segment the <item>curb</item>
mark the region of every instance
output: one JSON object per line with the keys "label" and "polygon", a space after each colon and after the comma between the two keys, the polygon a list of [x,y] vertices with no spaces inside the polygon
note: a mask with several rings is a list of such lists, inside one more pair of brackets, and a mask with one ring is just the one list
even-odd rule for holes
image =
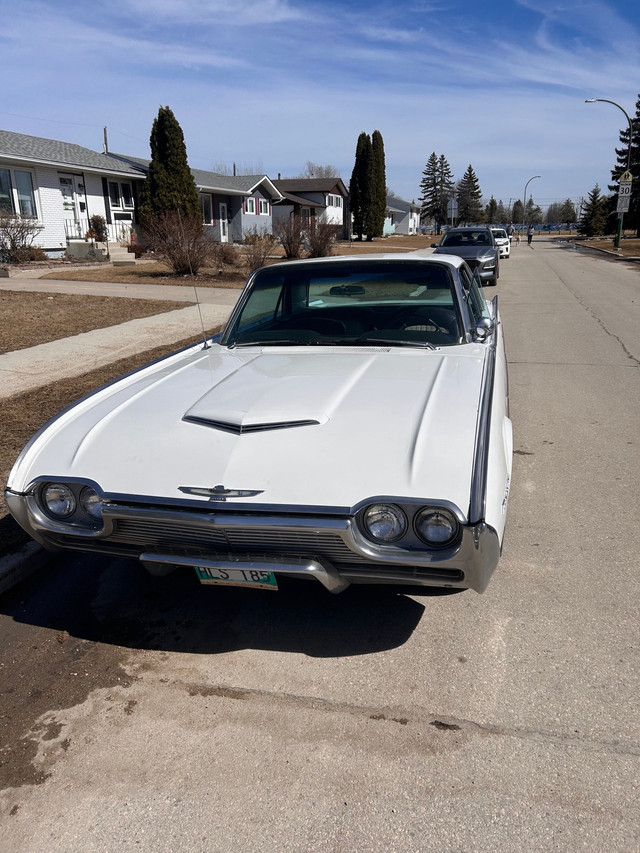
{"label": "curb", "polygon": [[16,552],[0,557],[0,594],[5,592],[43,567],[51,558],[51,554],[43,549],[38,543],[32,541],[25,544]]}

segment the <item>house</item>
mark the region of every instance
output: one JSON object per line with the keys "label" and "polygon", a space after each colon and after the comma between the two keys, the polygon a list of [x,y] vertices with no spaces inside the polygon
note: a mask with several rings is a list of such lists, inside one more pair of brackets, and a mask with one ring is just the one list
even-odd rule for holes
{"label": "house", "polygon": [[[219,242],[243,242],[247,232],[271,233],[273,205],[282,200],[283,196],[266,175],[224,175],[197,169],[190,169],[195,182],[204,224],[212,228],[214,233],[214,239]],[[112,153],[110,156],[136,166],[145,176],[151,160]]]}
{"label": "house", "polygon": [[0,209],[37,219],[42,228],[36,241],[50,256],[63,255],[71,244],[84,241],[91,215],[100,215],[107,221],[110,241],[128,241],[135,218],[134,213],[139,187],[144,177],[139,168],[75,144],[0,130]]}
{"label": "house", "polygon": [[214,229],[214,238],[221,242],[242,242],[248,233],[271,233],[274,204],[283,200],[283,195],[266,175],[254,175],[228,176],[192,169],[198,192],[204,223]]}
{"label": "house", "polygon": [[387,196],[386,203],[387,206],[383,234],[386,236],[393,234],[411,235],[420,233],[420,206],[412,202],[408,202],[394,196]]}
{"label": "house", "polygon": [[[99,215],[106,220],[109,242],[127,243],[131,240],[141,188],[150,160],[109,152],[99,153],[75,144],[0,130],[0,209],[36,219],[43,228],[34,242],[53,258],[68,253],[83,257],[89,247],[85,240],[92,216]],[[205,224],[214,229],[215,240],[241,242],[248,231],[271,232],[273,205],[284,198],[266,175],[228,176],[192,169]]]}
{"label": "house", "polygon": [[349,193],[341,178],[305,178],[283,179],[279,178],[273,182],[278,191],[285,197],[274,209],[274,225],[283,218],[299,216],[303,222],[310,223],[312,219],[323,216],[325,222],[340,227],[339,237],[346,240],[349,236],[347,224],[349,220],[348,199]]}

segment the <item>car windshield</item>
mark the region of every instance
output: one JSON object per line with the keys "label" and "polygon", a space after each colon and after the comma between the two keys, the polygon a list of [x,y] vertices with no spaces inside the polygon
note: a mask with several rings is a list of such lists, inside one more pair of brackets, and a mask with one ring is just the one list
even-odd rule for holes
{"label": "car windshield", "polygon": [[507,239],[507,235],[505,230],[501,229],[492,229],[492,233],[493,233],[495,238],[498,239]]}
{"label": "car windshield", "polygon": [[441,246],[454,247],[458,247],[484,245],[490,245],[491,243],[489,235],[486,230],[458,232],[452,231],[445,234],[441,242]]}
{"label": "car windshield", "polygon": [[463,339],[459,312],[450,266],[431,262],[366,260],[270,266],[258,272],[233,318],[220,344],[232,347],[259,345],[321,345],[326,346],[377,345],[431,347],[459,344]]}

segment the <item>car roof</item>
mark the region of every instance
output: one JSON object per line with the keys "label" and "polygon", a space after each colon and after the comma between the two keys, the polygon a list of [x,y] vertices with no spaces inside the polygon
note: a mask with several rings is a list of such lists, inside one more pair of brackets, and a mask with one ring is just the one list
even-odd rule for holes
{"label": "car roof", "polygon": [[492,230],[487,226],[482,225],[478,226],[467,226],[461,227],[449,228],[444,232],[443,236],[454,233],[476,233],[482,231],[490,232]]}
{"label": "car roof", "polygon": [[321,265],[337,262],[342,263],[377,261],[415,261],[445,265],[457,269],[465,262],[461,257],[450,255],[434,254],[432,249],[421,249],[409,252],[389,253],[377,253],[350,255],[333,255],[328,257],[303,259],[281,262],[276,266]]}

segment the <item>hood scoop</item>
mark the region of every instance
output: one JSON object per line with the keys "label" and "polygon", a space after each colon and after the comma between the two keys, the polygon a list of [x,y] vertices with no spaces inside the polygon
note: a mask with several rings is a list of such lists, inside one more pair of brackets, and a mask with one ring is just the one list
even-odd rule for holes
{"label": "hood scoop", "polygon": [[305,426],[319,425],[320,421],[314,419],[310,419],[283,421],[273,421],[257,423],[252,423],[234,422],[215,420],[205,417],[187,414],[181,419],[186,422],[200,425],[239,435]]}

